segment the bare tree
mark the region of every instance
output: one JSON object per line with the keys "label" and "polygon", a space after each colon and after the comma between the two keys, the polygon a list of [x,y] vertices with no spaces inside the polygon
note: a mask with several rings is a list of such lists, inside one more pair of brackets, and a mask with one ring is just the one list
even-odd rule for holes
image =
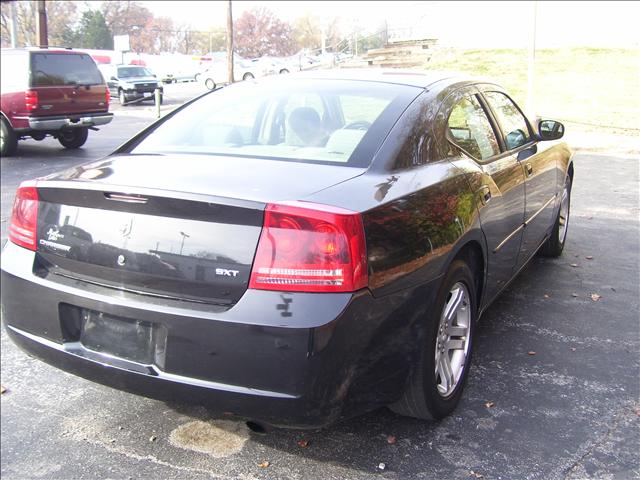
{"label": "bare tree", "polygon": [[[10,2],[16,8],[17,46],[32,46],[38,44],[36,28],[36,20],[37,10],[35,2],[27,1],[8,2],[2,0],[1,7],[1,39],[2,47],[7,47],[11,45],[10,27],[11,21]],[[77,2],[62,0],[48,0],[46,3],[49,44],[53,46],[76,46],[74,32],[78,21]]]}
{"label": "bare tree", "polygon": [[154,17],[151,11],[138,2],[126,0],[127,1],[111,1],[103,2],[101,9],[107,24],[113,35],[130,35],[130,42],[131,50],[137,52],[148,52],[153,53],[155,49],[155,42],[156,38],[152,29]]}
{"label": "bare tree", "polygon": [[50,45],[68,46],[71,47],[77,46],[76,43],[75,29],[79,20],[79,15],[77,9],[77,2],[69,1],[47,1],[46,3],[48,22],[48,27],[49,41]]}
{"label": "bare tree", "polygon": [[3,48],[11,46],[11,15],[12,15],[9,2],[2,2],[0,5],[0,37],[1,45]]}
{"label": "bare tree", "polygon": [[[36,31],[36,9],[35,2],[15,2],[17,22],[17,46],[32,46],[37,44]],[[1,6],[2,12],[2,46],[10,46],[10,34],[9,25],[11,16],[9,2],[2,2]]]}
{"label": "bare tree", "polygon": [[321,19],[310,14],[307,14],[294,20],[293,35],[299,48],[303,48],[320,51],[322,44],[321,36],[322,28],[322,22],[325,22],[325,29],[326,45],[328,49],[333,50],[338,46],[342,38],[340,28],[340,23],[337,17],[329,19]]}

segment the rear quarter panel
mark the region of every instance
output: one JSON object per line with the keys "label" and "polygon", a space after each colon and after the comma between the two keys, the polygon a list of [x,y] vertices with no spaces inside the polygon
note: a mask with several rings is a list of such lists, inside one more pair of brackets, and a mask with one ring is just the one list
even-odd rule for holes
{"label": "rear quarter panel", "polygon": [[305,200],[334,205],[362,212],[365,231],[369,271],[369,285],[373,295],[377,297],[431,282],[445,273],[449,264],[459,250],[469,241],[476,241],[484,250],[484,241],[478,217],[477,198],[471,191],[464,172],[442,157],[435,136],[442,121],[438,107],[445,92],[426,92],[417,99],[400,118],[377,153],[371,167],[365,174],[311,196]]}

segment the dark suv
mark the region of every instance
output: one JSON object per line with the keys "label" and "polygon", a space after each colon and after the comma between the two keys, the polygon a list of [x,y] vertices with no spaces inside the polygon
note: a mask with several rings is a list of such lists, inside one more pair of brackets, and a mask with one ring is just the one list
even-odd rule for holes
{"label": "dark suv", "polygon": [[157,87],[160,91],[160,103],[162,103],[163,87],[154,74],[145,67],[136,65],[101,65],[100,70],[105,79],[112,96],[117,96],[121,105],[125,105],[131,103],[137,103],[137,101],[150,100],[155,102],[154,92]]}
{"label": "dark suv", "polygon": [[90,55],[69,49],[26,48],[22,49],[2,49],[1,90],[1,156],[15,155],[18,140],[29,137],[40,141],[51,134],[66,148],[78,148],[86,142],[89,128],[96,130],[96,126],[108,124],[113,116],[109,111],[109,94],[98,68]]}

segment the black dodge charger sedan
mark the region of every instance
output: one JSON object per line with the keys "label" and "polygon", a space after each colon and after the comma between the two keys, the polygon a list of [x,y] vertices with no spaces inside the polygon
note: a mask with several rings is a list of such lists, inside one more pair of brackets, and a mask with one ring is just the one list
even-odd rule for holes
{"label": "black dodge charger sedan", "polygon": [[8,335],[25,351],[58,367],[103,384],[162,399],[184,399],[271,425],[317,427],[385,405],[399,413],[420,418],[441,418],[454,411],[469,372],[475,326],[481,314],[536,253],[559,256],[567,235],[573,167],[570,149],[561,141],[564,125],[551,119],[532,124],[505,91],[495,84],[437,72],[350,71],[304,74],[246,82],[209,93],[185,105],[132,138],[103,160],[20,185],[2,258],[2,310]]}

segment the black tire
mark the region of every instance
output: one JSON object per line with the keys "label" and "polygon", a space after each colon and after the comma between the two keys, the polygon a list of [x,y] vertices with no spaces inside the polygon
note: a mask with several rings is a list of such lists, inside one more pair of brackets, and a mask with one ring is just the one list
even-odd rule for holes
{"label": "black tire", "polygon": [[252,79],[254,79],[254,75],[252,73],[248,72],[243,75],[243,79],[244,81]]}
{"label": "black tire", "polygon": [[121,89],[119,89],[118,92],[118,96],[120,105],[127,105],[128,102],[127,102],[124,91]]}
{"label": "black tire", "polygon": [[17,150],[17,137],[12,127],[4,117],[0,117],[0,133],[1,137],[0,156],[4,157],[7,156],[12,156],[16,154]]}
{"label": "black tire", "polygon": [[[401,399],[388,407],[397,414],[423,419],[434,420],[443,418],[451,414],[455,409],[460,400],[467,379],[473,348],[473,335],[477,317],[476,290],[473,273],[467,264],[461,260],[454,260],[449,269],[440,287],[435,303],[435,307],[426,322],[426,331],[422,343],[419,363],[413,371],[406,389]],[[467,288],[468,296],[467,303],[465,308],[469,308],[469,333],[466,339],[468,343],[467,353],[462,367],[462,371],[455,387],[446,397],[441,395],[438,390],[435,356],[438,340],[441,315],[450,297],[450,291],[457,283],[461,283]]]}
{"label": "black tire", "polygon": [[288,74],[289,72],[289,70],[285,68],[284,68],[279,71],[279,74]]}
{"label": "black tire", "polygon": [[199,79],[201,74],[200,73],[196,73],[194,76],[194,81],[196,81],[196,83]]}
{"label": "black tire", "polygon": [[216,88],[216,84],[214,80],[211,78],[207,78],[204,83],[207,89],[208,88],[209,90],[213,90]]}
{"label": "black tire", "polygon": [[[542,256],[554,258],[561,256],[565,245],[568,231],[570,214],[570,205],[572,181],[571,177],[567,175],[562,193],[561,194],[561,204],[557,214],[551,234],[542,246],[539,251]],[[562,203],[565,190],[567,197],[566,212],[563,212]],[[564,233],[561,235],[561,223],[564,222]]]}
{"label": "black tire", "polygon": [[65,130],[61,131],[58,136],[58,140],[62,146],[68,149],[76,149],[84,145],[88,137],[88,128],[75,128],[73,129]]}

